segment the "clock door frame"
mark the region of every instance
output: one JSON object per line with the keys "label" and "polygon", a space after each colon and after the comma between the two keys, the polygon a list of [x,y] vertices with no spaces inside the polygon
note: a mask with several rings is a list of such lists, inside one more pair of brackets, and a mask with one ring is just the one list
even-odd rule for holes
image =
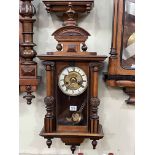
{"label": "clock door frame", "polygon": [[[89,105],[90,89],[90,85],[88,84],[87,88],[82,94],[78,96],[74,96],[74,98],[77,98],[77,101],[79,96],[86,96],[87,104],[86,102],[86,107],[84,111],[85,114],[83,115],[87,116],[86,125],[78,125],[74,126],[70,125],[58,125],[57,118],[58,120],[58,108],[57,106],[59,106],[58,97],[60,97],[60,94],[64,94],[63,93],[60,89],[58,85],[58,79],[59,78],[56,78],[55,93],[56,91],[55,97],[56,101],[56,130],[60,132],[67,130],[75,131],[80,132],[85,132],[87,133],[89,129],[89,112],[88,114],[89,109],[87,108],[89,108],[88,103]],[[56,77],[60,76],[59,75],[64,68],[73,66],[81,68],[85,73],[87,76],[87,81],[89,84],[89,63],[87,62],[73,62],[71,61],[63,62],[60,61],[56,62],[56,73],[55,71]],[[69,95],[63,95],[67,97]]]}

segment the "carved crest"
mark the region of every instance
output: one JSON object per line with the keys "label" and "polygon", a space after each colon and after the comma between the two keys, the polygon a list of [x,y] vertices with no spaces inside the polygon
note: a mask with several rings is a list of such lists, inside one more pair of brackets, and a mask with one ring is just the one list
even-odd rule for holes
{"label": "carved crest", "polygon": [[57,30],[52,34],[58,42],[63,41],[72,41],[77,42],[77,41],[81,42],[85,42],[90,35],[87,31],[82,28],[73,26],[65,26],[67,27],[63,27]]}

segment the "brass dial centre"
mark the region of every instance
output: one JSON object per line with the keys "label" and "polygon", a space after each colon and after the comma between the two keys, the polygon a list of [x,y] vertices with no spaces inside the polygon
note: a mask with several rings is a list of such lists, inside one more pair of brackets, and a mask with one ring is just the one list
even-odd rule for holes
{"label": "brass dial centre", "polygon": [[77,83],[77,79],[74,77],[73,76],[70,80],[71,83]]}
{"label": "brass dial centre", "polygon": [[68,75],[65,76],[64,81],[66,88],[70,89],[71,90],[76,90],[80,88],[81,86],[82,81],[81,83],[82,79],[83,80],[81,75],[77,72],[75,71],[70,72]]}

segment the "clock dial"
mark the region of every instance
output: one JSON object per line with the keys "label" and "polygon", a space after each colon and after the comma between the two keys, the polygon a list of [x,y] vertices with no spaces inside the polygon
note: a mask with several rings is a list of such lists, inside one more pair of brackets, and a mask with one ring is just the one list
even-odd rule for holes
{"label": "clock dial", "polygon": [[87,77],[85,73],[81,68],[77,67],[68,67],[66,68],[61,72],[59,76],[59,80],[58,83],[59,87],[64,94],[71,96],[77,96],[81,94],[86,90],[87,86]]}

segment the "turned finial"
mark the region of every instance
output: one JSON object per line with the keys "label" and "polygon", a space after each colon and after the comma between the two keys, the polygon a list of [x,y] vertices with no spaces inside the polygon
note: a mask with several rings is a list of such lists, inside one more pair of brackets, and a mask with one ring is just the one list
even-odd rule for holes
{"label": "turned finial", "polygon": [[32,103],[32,99],[36,97],[30,93],[32,93],[32,90],[30,85],[29,84],[27,87],[26,85],[26,90],[27,94],[24,96],[22,97],[25,98],[27,100],[27,104],[30,105]]}
{"label": "turned finial", "polygon": [[72,153],[73,155],[76,149],[76,146],[74,145],[72,145],[71,148]]}
{"label": "turned finial", "polygon": [[63,25],[66,26],[76,26],[77,24],[75,18],[75,14],[77,13],[73,10],[72,5],[72,4],[70,1],[68,4],[69,9],[64,13],[67,15],[67,20],[66,18]]}
{"label": "turned finial", "polygon": [[48,147],[49,148],[50,148],[52,144],[52,141],[49,137],[46,142],[46,143]]}

